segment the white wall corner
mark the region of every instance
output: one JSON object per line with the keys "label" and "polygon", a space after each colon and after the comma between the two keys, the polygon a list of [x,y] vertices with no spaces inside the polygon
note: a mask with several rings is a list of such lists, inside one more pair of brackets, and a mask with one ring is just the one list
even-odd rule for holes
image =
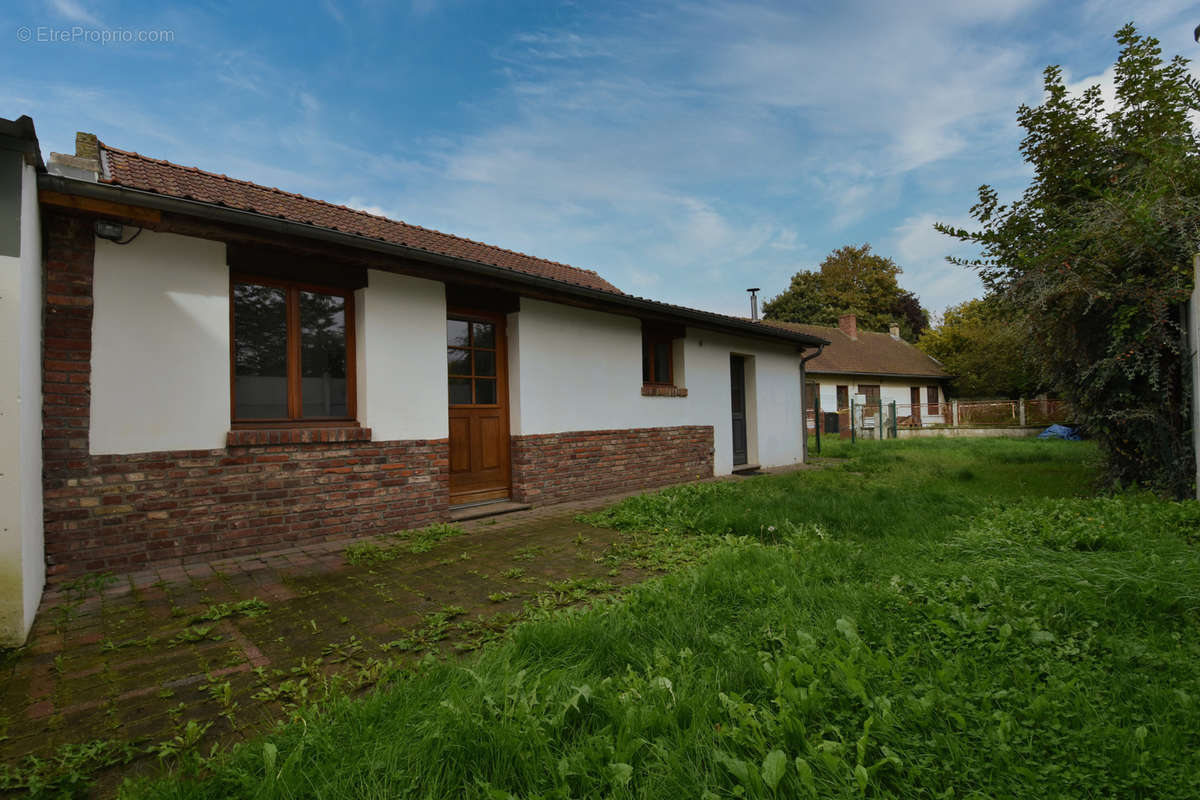
{"label": "white wall corner", "polygon": [[14,156],[19,164],[14,173],[19,175],[17,194],[0,199],[0,206],[20,213],[16,248],[0,256],[0,339],[8,344],[0,350],[0,645],[17,646],[23,644],[32,626],[45,584],[44,542],[42,522],[41,397],[41,349],[42,269],[41,240],[35,169],[21,161],[20,155],[0,151],[0,158]]}
{"label": "white wall corner", "polygon": [[521,392],[522,387],[521,380],[522,373],[520,355],[520,311],[507,314],[506,322],[507,348],[507,379],[508,387],[510,436],[522,435]]}

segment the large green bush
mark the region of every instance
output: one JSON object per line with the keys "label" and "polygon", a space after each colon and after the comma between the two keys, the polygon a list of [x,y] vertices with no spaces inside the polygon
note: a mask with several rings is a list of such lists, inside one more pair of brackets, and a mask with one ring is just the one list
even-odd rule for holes
{"label": "large green bush", "polygon": [[1200,87],[1189,75],[1187,61],[1179,57],[1164,62],[1157,40],[1139,35],[1131,24],[1115,35],[1122,48],[1115,70],[1116,108],[1107,108],[1098,85],[1072,97],[1057,66],[1045,70],[1045,101],[1037,107],[1021,106],[1017,117],[1026,134],[1020,148],[1035,175],[1020,200],[1004,205],[990,186],[982,186],[972,214],[981,228],[974,232],[939,225],[938,230],[981,247],[982,258],[966,263],[980,270],[988,289],[1028,313],[1028,334],[1048,385],[1068,400],[1088,433],[1099,442],[1107,457],[1109,480],[1115,484],[1140,484],[1177,497],[1190,496],[1194,482],[1183,304],[1192,290],[1191,257],[1200,247],[1200,150],[1190,116],[1200,110]]}

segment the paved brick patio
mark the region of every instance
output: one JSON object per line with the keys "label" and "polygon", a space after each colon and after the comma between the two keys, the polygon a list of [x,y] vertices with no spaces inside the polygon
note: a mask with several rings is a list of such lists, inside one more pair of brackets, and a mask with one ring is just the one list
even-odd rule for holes
{"label": "paved brick patio", "polygon": [[[286,715],[288,704],[312,698],[333,675],[350,689],[369,686],[386,668],[429,651],[460,652],[475,648],[521,618],[525,609],[566,606],[646,577],[635,565],[606,556],[622,534],[577,523],[574,515],[611,504],[630,493],[538,508],[457,525],[466,532],[422,547],[411,539],[388,537],[316,543],[258,555],[167,566],[114,578],[88,577],[49,588],[27,647],[8,653],[0,675],[0,763],[14,763],[31,754],[43,757],[62,744],[104,740],[134,741],[146,746],[172,739],[191,721],[210,725],[205,740],[235,741]],[[113,788],[123,775],[154,762],[146,760],[106,774],[100,791]]]}

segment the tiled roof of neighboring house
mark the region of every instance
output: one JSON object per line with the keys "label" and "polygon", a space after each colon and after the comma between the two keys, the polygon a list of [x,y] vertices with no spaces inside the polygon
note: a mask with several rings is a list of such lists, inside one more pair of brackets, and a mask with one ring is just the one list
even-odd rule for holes
{"label": "tiled roof of neighboring house", "polygon": [[840,328],[806,324],[763,320],[765,324],[826,339],[830,342],[819,356],[806,363],[807,373],[821,373],[907,376],[939,379],[952,377],[936,360],[902,339],[895,339],[889,334],[858,330],[855,340]]}
{"label": "tiled roof of neighboring house", "polygon": [[100,142],[102,173],[100,181],[118,186],[233,208],[420,249],[435,254],[468,260],[599,290],[622,294],[618,289],[595,272],[466,239],[292,193],[114,148]]}

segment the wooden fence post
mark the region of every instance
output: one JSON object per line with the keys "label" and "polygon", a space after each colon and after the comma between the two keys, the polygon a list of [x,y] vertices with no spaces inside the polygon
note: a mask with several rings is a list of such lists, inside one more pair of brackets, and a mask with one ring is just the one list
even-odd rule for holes
{"label": "wooden fence post", "polygon": [[1019,425],[1023,427],[1026,425],[1026,409],[1025,400],[1023,397],[1018,399],[1018,407]]}
{"label": "wooden fence post", "polygon": [[956,399],[951,402],[952,408],[952,427],[958,428],[959,424],[959,401]]}

